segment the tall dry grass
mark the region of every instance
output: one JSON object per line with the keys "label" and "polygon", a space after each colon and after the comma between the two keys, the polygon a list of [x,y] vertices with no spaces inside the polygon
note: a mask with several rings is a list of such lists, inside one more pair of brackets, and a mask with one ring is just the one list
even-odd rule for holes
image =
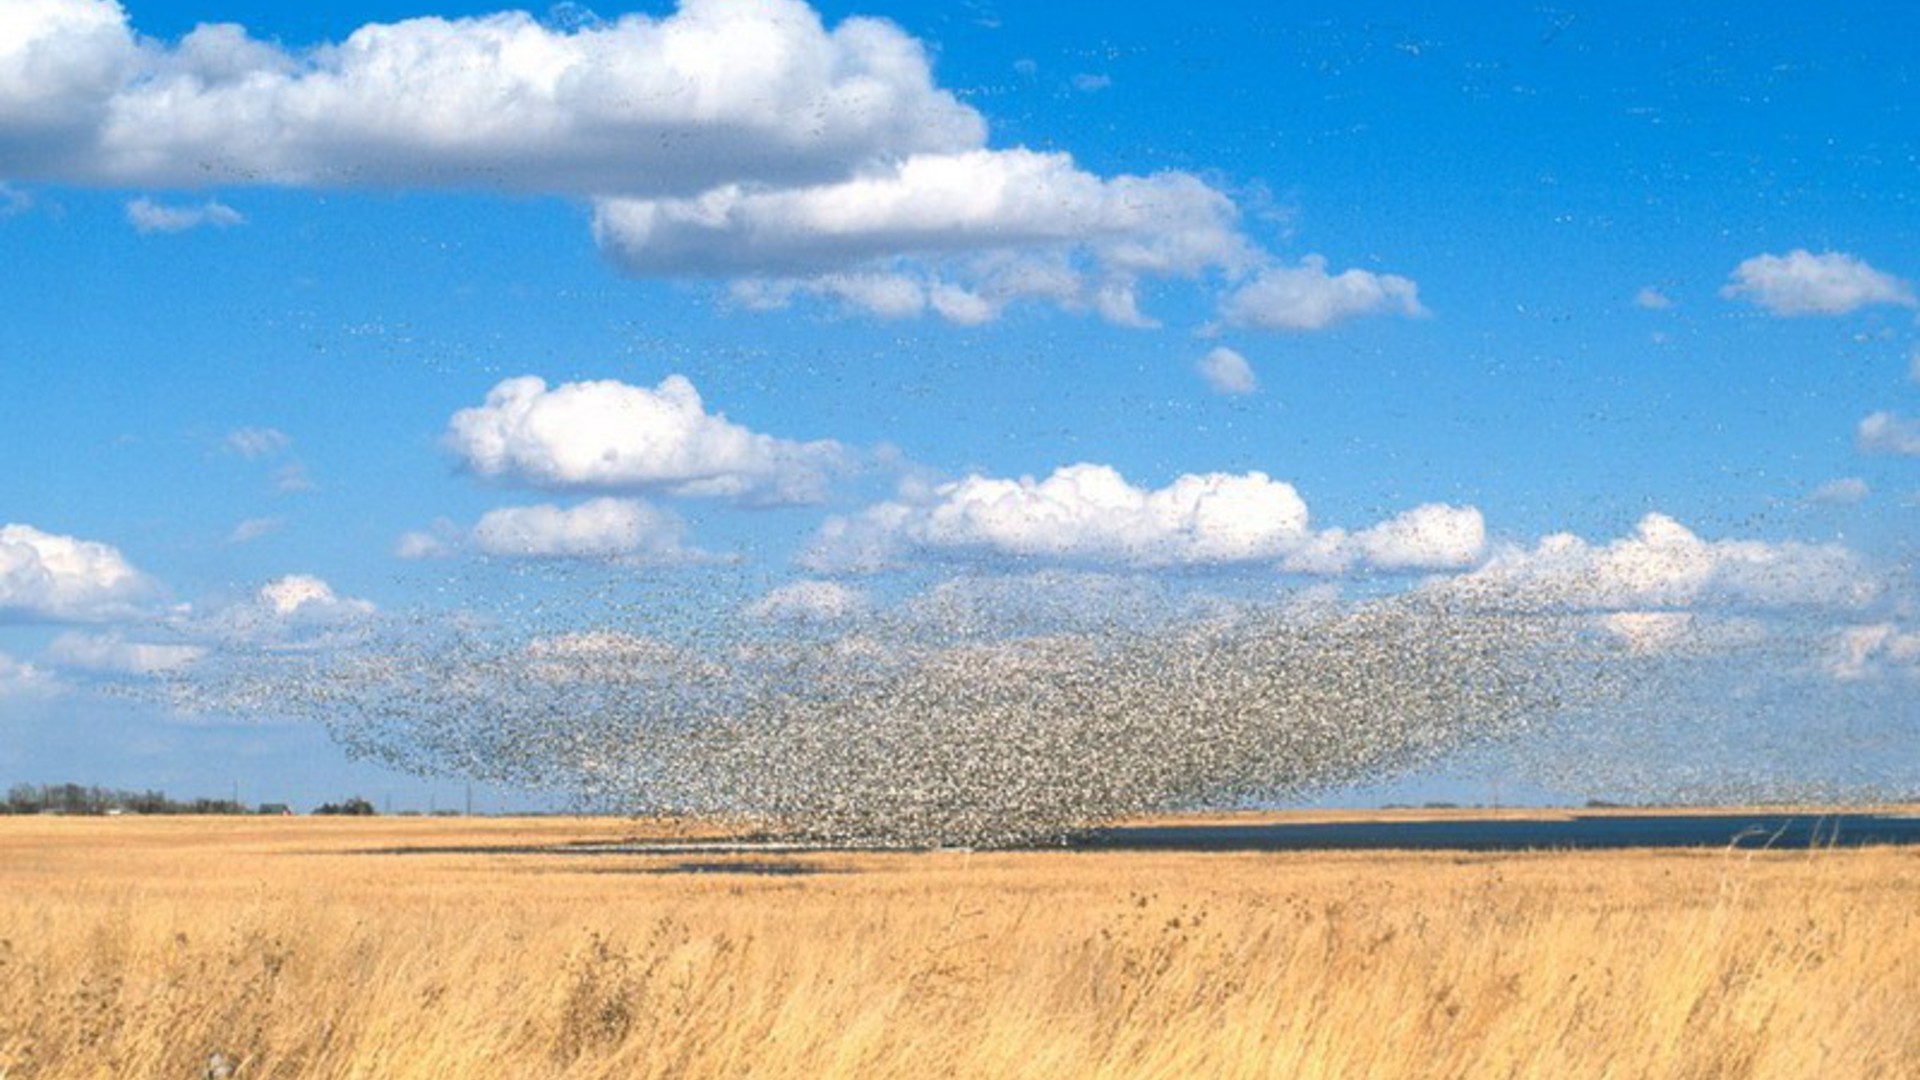
{"label": "tall dry grass", "polygon": [[1905,851],[1607,853],[1468,856],[1442,854],[952,854],[805,857],[806,875],[656,873],[684,860],[649,856],[359,855],[364,848],[551,841],[624,831],[623,823],[33,820],[0,821],[0,1078],[135,1077],[1022,1077],[1907,1077],[1920,1075],[1920,855]]}

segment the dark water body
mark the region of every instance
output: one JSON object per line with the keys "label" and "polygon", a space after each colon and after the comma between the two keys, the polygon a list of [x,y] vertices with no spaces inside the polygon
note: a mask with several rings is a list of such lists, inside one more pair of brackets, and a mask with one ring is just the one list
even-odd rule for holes
{"label": "dark water body", "polygon": [[1692,848],[1797,849],[1920,844],[1920,818],[1856,813],[1828,814],[1757,813],[1725,814],[1576,815],[1556,820],[1469,820],[1153,825],[1106,828],[1084,834],[1071,846],[1083,850],[1255,851],[1396,850],[1468,851],[1603,850],[1646,848]]}
{"label": "dark water body", "polygon": [[[1920,845],[1920,817],[1857,813],[1762,813],[1575,815],[1554,819],[1455,819],[1416,821],[1273,822],[1121,826],[1087,831],[1061,846],[1028,850],[1071,852],[1131,851],[1258,852],[1381,850],[1484,852],[1706,848],[1805,850],[1812,848]],[[546,845],[479,845],[396,847],[364,850],[362,854],[387,855],[468,854],[570,856],[673,856],[683,862],[619,869],[621,873],[795,875],[845,871],[785,860],[791,856],[839,851],[916,850],[841,847],[755,838],[691,842],[634,840]],[[758,856],[760,861],[741,861],[739,856]]]}

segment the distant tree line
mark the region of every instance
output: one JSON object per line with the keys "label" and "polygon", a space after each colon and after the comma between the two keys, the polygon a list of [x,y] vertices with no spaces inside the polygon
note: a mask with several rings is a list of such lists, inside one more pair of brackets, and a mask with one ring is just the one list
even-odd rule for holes
{"label": "distant tree line", "polygon": [[[279,803],[265,803],[250,807],[235,800],[203,798],[176,800],[157,790],[133,791],[68,783],[51,785],[15,784],[8,792],[4,803],[0,803],[0,814],[41,814],[100,815],[110,814],[167,815],[202,814],[237,815],[253,814],[280,815],[290,813],[290,807]],[[373,815],[376,811],[370,802],[356,796],[339,803],[328,803],[317,809],[316,814]]]}

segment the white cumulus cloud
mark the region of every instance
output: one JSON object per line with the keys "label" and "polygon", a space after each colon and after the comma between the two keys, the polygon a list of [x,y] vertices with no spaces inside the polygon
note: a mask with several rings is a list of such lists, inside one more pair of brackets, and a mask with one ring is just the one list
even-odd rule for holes
{"label": "white cumulus cloud", "polygon": [[1342,574],[1360,567],[1391,572],[1464,570],[1478,563],[1487,551],[1487,535],[1483,517],[1479,509],[1435,503],[1416,507],[1357,533],[1332,528],[1316,534],[1285,559],[1285,568],[1301,573]]}
{"label": "white cumulus cloud", "polygon": [[633,15],[564,30],[545,26],[521,12],[364,25],[341,41],[298,51],[254,38],[238,25],[201,25],[173,44],[139,37],[112,0],[10,0],[0,11],[0,176],[67,182],[189,187],[217,184],[482,188],[585,194],[691,193],[729,182],[785,183],[844,174],[852,165],[892,154],[971,148],[985,139],[982,119],[933,83],[925,48],[890,23],[855,17],[829,29],[811,8],[794,0],[688,0],[663,18]]}
{"label": "white cumulus cloud", "polygon": [[247,220],[239,211],[217,201],[185,205],[165,205],[144,197],[130,201],[125,208],[127,219],[136,231],[144,234],[157,233],[167,234],[183,232],[204,226],[222,229],[244,224]]}
{"label": "white cumulus cloud", "polygon": [[830,475],[844,466],[846,451],[833,441],[793,442],[749,430],[707,410],[698,392],[686,378],[674,374],[652,389],[613,381],[581,382],[551,387],[536,376],[504,380],[489,393],[483,405],[459,411],[451,420],[444,441],[470,472],[487,479],[548,490],[661,491],[676,495],[726,497],[749,503],[772,505],[816,502],[823,498]]}
{"label": "white cumulus cloud", "polygon": [[571,507],[539,505],[495,509],[482,517],[472,531],[472,543],[481,553],[502,557],[616,559],[642,561],[677,561],[697,555],[684,545],[685,525],[676,515],[636,499],[599,498]]}
{"label": "white cumulus cloud", "polygon": [[1139,568],[1268,564],[1291,572],[1333,574],[1359,570],[1400,571],[1461,569],[1477,561],[1485,549],[1485,530],[1478,510],[1434,504],[1419,507],[1362,532],[1312,531],[1306,503],[1292,486],[1260,472],[1187,474],[1158,489],[1137,487],[1108,465],[1082,464],[1061,467],[1045,478],[1004,479],[973,475],[825,521],[799,559],[802,566],[820,573],[869,572],[901,564],[916,555],[1033,558]]}
{"label": "white cumulus cloud", "polygon": [[154,583],[111,545],[45,532],[25,524],[0,525],[0,620],[10,617],[35,621],[99,621],[129,616],[156,591]]}
{"label": "white cumulus cloud", "polygon": [[1266,268],[1221,300],[1221,314],[1230,325],[1276,331],[1313,331],[1358,316],[1392,314],[1412,317],[1425,314],[1415,282],[1402,276],[1352,269],[1329,275],[1325,258],[1311,254],[1294,267],[1278,266]]}
{"label": "white cumulus cloud", "polygon": [[[616,267],[640,277],[727,277],[748,307],[779,307],[798,297],[823,297],[856,311],[896,319],[929,313],[964,326],[987,322],[1015,303],[1038,302],[1136,327],[1156,325],[1141,301],[1142,285],[1156,279],[1205,279],[1208,288],[1252,279],[1225,306],[1242,325],[1301,330],[1368,313],[1420,311],[1411,280],[1354,270],[1330,277],[1317,260],[1283,268],[1242,234],[1234,200],[1191,172],[1101,176],[1078,167],[1068,153],[990,147],[986,119],[936,82],[926,46],[892,23],[858,16],[830,25],[802,0],[683,0],[672,13],[544,23],[523,12],[365,24],[340,40],[297,49],[256,38],[236,24],[204,24],[172,42],[140,35],[114,0],[8,0],[0,10],[0,175],[13,180],[167,189],[243,186],[460,189],[557,194],[591,203],[595,238]],[[243,217],[220,202],[169,205],[141,198],[127,212],[143,231],[240,224]],[[1083,89],[1104,86],[1104,76],[1082,76]]]}
{"label": "white cumulus cloud", "polygon": [[1258,388],[1258,380],[1250,364],[1243,355],[1233,349],[1222,346],[1211,350],[1196,364],[1196,369],[1206,383],[1217,393],[1234,396],[1254,393]]}
{"label": "white cumulus cloud", "polygon": [[257,603],[265,610],[279,617],[301,617],[315,619],[356,618],[373,614],[376,608],[370,601],[339,597],[327,582],[313,575],[291,574],[271,581],[261,587],[256,594]]}
{"label": "white cumulus cloud", "polygon": [[1877,597],[1880,585],[1858,554],[1839,544],[1704,539],[1669,516],[1652,512],[1642,518],[1631,535],[1598,545],[1566,532],[1547,536],[1531,549],[1512,547],[1494,552],[1482,567],[1438,587],[1491,597],[1500,603],[1525,603],[1600,611],[1643,611],[1707,606],[1818,607],[1853,608]]}
{"label": "white cumulus cloud", "polygon": [[1147,324],[1134,295],[1140,278],[1244,272],[1263,257],[1238,231],[1238,212],[1231,199],[1188,173],[1103,178],[1079,169],[1067,153],[973,149],[958,153],[922,154],[879,162],[846,179],[776,190],[735,183],[683,199],[603,199],[596,205],[595,236],[619,267],[637,276],[742,276],[751,280],[734,294],[753,307],[779,307],[797,293],[826,295],[885,317],[907,317],[929,309],[955,323],[982,323],[1019,300],[1044,300],[1072,310],[1091,310],[1119,324]]}
{"label": "white cumulus cloud", "polygon": [[1780,316],[1842,315],[1870,305],[1888,304],[1912,307],[1917,303],[1912,287],[1905,281],[1878,270],[1853,255],[1836,252],[1817,254],[1798,248],[1784,255],[1760,254],[1739,263],[1721,294],[1728,299],[1744,299]]}

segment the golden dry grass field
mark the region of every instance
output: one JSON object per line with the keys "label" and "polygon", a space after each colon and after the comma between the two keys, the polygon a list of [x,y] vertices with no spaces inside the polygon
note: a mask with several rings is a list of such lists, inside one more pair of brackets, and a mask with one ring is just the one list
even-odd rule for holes
{"label": "golden dry grass field", "polygon": [[782,855],[778,873],[674,873],[686,856],[373,853],[369,849],[537,844],[632,835],[634,823],[604,820],[32,819],[0,819],[0,1078],[137,1077],[1156,1077],[1899,1078],[1920,1074],[1920,850],[1312,853],[1094,852]]}

